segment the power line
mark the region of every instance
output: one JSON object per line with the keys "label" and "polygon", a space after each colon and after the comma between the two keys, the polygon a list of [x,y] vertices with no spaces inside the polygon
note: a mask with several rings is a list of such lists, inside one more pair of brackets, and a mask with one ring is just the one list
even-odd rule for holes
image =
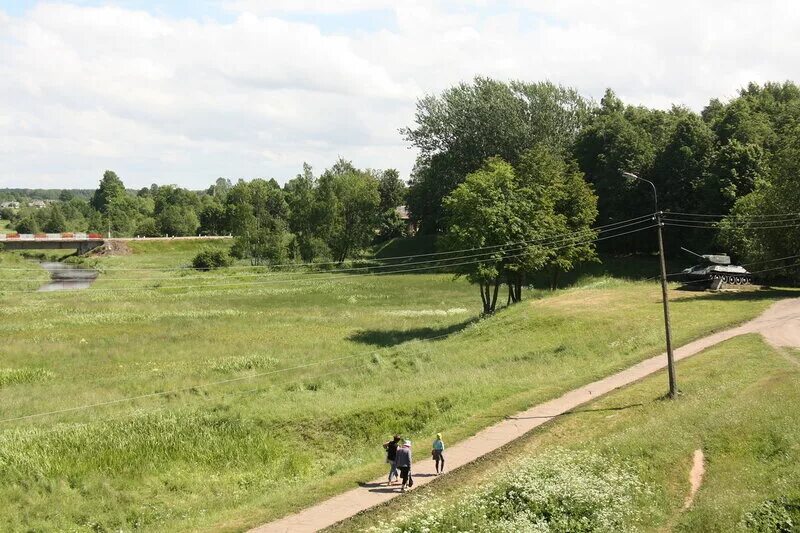
{"label": "power line", "polygon": [[714,225],[722,224],[744,226],[750,226],[757,227],[763,225],[772,225],[790,222],[800,222],[800,217],[795,217],[779,219],[761,220],[721,219],[723,220],[698,220],[679,217],[680,218],[664,217],[665,221],[689,223],[691,224]]}
{"label": "power line", "polygon": [[[515,251],[536,245],[541,246],[566,242],[573,239],[584,238],[596,233],[605,233],[645,223],[645,219],[637,222],[632,222],[609,229],[597,230],[590,229],[577,231],[555,237],[546,238],[492,246],[486,248],[497,248],[514,245],[518,247],[455,257],[432,259],[414,262],[386,265],[375,265],[338,269],[333,272],[337,273],[365,271],[372,271],[383,268],[396,268],[436,262],[447,261],[492,255],[499,252]],[[182,276],[178,278],[171,276],[164,276],[160,277],[136,278],[104,278],[105,282],[128,281],[150,281],[164,279],[170,280],[199,279],[207,279],[207,276]],[[268,272],[246,273],[234,274],[239,277],[248,276],[258,276],[305,275],[305,273],[285,272]],[[17,269],[26,270],[41,271],[41,269]],[[420,257],[426,256],[431,254],[421,254]],[[473,250],[480,250],[479,247]],[[472,248],[465,251],[472,251]]]}
{"label": "power line", "polygon": [[[456,250],[435,252],[402,256],[394,256],[382,258],[373,258],[372,261],[391,261],[401,259],[457,254],[465,252],[494,249],[523,244],[534,244],[539,241],[546,241],[550,239],[557,239],[563,236],[596,231],[611,231],[620,227],[625,227],[643,222],[648,219],[653,219],[654,214],[648,214],[617,222],[573,232],[563,233],[535,239],[519,241],[513,241],[501,244],[481,247],[475,247]],[[258,265],[239,265],[226,267],[230,269],[276,268],[287,267],[313,267],[342,264],[342,262],[331,261],[327,262],[285,263],[262,266]],[[192,267],[157,268],[121,268],[108,267],[102,271],[175,271],[192,270]],[[39,271],[42,269],[26,269],[11,267],[0,267],[0,270],[20,270]],[[347,263],[352,263],[360,260],[348,260]]]}
{"label": "power line", "polygon": [[[716,230],[725,229],[724,227],[717,225],[686,224],[675,223],[667,220],[664,225],[668,226],[699,229],[709,229]],[[798,224],[762,226],[735,226],[733,227],[739,229],[758,230],[780,229],[789,228],[796,228],[800,227],[800,223]]]}
{"label": "power line", "polygon": [[800,217],[800,212],[792,213],[764,214],[749,214],[745,215],[727,214],[704,214],[696,213],[674,212],[664,212],[665,217],[674,215],[713,218],[760,218],[783,217]]}
{"label": "power line", "polygon": [[[272,285],[278,283],[304,283],[308,282],[348,280],[358,277],[371,276],[379,276],[404,273],[432,269],[438,269],[448,267],[465,266],[488,261],[492,258],[485,258],[461,263],[443,264],[413,268],[405,268],[393,271],[383,272],[371,272],[329,276],[325,277],[307,274],[307,278],[296,278],[248,282],[218,283],[174,285],[146,287],[133,287],[94,288],[90,290],[91,293],[124,291],[174,289],[210,288],[227,287]],[[620,233],[579,242],[573,242],[550,249],[557,250],[570,247],[597,242],[643,231],[657,226],[650,225],[644,227]],[[39,293],[23,290],[0,290],[0,294],[11,293],[44,294],[54,294],[60,291],[55,291],[51,293]],[[502,256],[499,260],[523,257],[526,253]],[[449,260],[456,260],[461,258],[452,258]]]}
{"label": "power line", "polygon": [[[264,372],[201,384],[127,397],[107,401],[61,409],[28,414],[20,416],[0,419],[0,424],[72,412],[113,405],[136,400],[156,397],[192,391],[199,389],[248,380],[295,370],[346,360],[373,355],[389,350],[388,347],[383,349],[337,357]],[[436,340],[451,336],[452,332],[424,339],[424,342]]]}
{"label": "power line", "polygon": [[[390,265],[374,265],[350,268],[338,269],[333,273],[338,274],[350,272],[373,271],[383,268],[393,268],[414,266],[422,264],[435,263],[443,263],[439,265],[432,265],[431,268],[442,268],[449,265],[441,262],[482,257],[488,258],[500,252],[504,253],[522,250],[532,246],[543,246],[553,244],[567,243],[569,247],[569,241],[590,236],[593,233],[598,234],[611,231],[615,231],[647,222],[641,221],[620,226],[616,228],[596,231],[592,230],[584,230],[575,232],[569,236],[561,237],[543,241],[531,241],[527,244],[515,247],[469,255],[446,258],[434,259]],[[164,280],[208,279],[208,276],[182,276],[178,278],[171,276],[135,278],[104,278],[103,282],[138,281],[148,282]],[[260,276],[267,277],[290,276],[304,276],[308,273],[283,272],[275,273],[251,273],[234,274],[238,277],[253,277]],[[289,281],[299,278],[286,277],[277,281]]]}

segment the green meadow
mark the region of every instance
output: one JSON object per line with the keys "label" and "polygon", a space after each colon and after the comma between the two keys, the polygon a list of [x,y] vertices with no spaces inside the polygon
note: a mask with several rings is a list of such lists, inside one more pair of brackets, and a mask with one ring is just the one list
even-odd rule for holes
{"label": "green meadow", "polygon": [[[11,253],[1,253],[0,328],[0,531],[241,530],[289,513],[384,473],[380,443],[395,431],[423,441],[442,430],[451,444],[510,414],[626,367],[664,349],[659,285],[613,276],[596,265],[562,291],[528,289],[523,302],[481,320],[478,289],[446,273],[369,274],[363,271],[306,273],[270,271],[241,264],[220,271],[200,272],[185,269],[200,246],[228,246],[224,243],[174,242],[131,243],[129,255],[99,256],[87,261],[103,272],[88,291],[33,293],[48,276],[33,263]],[[673,322],[678,344],[750,319],[787,293],[771,289],[731,295],[673,291]],[[642,393],[651,399],[663,393],[663,382],[650,381]],[[676,495],[653,493],[666,502]],[[744,380],[756,377],[736,367]]]}
{"label": "green meadow", "polygon": [[[563,480],[556,501],[562,503],[574,498],[570,511],[576,517],[592,515],[601,523],[603,516],[591,507],[602,502],[602,512],[624,516],[616,530],[716,532],[751,531],[796,531],[800,512],[800,414],[796,408],[800,398],[800,350],[774,350],[755,334],[730,340],[678,364],[682,395],[678,401],[663,400],[664,378],[663,372],[574,410],[477,463],[461,469],[401,499],[338,526],[337,531],[367,530],[379,523],[382,531],[481,531],[486,524],[486,516],[476,516],[472,495],[496,494],[496,486],[512,473],[530,467],[530,461],[563,461],[568,469],[588,457],[601,458],[606,474],[615,481],[615,487],[606,487],[591,466]],[[699,448],[705,455],[705,474],[691,506],[685,509],[693,452]],[[523,514],[526,509],[556,508],[552,500],[543,504],[534,497],[522,505],[518,500],[509,506],[509,491],[503,492],[503,501],[494,503],[494,508],[507,510],[511,516]],[[616,496],[616,502],[606,501],[603,491]],[[590,494],[586,487],[604,489]],[[555,526],[551,531],[566,531]]]}

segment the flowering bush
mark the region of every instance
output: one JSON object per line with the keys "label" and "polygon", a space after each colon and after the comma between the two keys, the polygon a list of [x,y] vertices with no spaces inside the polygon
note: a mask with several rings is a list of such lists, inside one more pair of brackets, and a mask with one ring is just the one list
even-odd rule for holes
{"label": "flowering bush", "polygon": [[625,530],[630,531],[635,514],[634,496],[646,489],[632,470],[607,457],[585,452],[572,452],[558,449],[541,456],[522,461],[477,491],[463,497],[459,501],[442,506],[423,505],[423,510],[407,514],[390,523],[382,523],[368,530],[398,533],[429,533],[449,531],[489,531],[509,533],[606,532]]}

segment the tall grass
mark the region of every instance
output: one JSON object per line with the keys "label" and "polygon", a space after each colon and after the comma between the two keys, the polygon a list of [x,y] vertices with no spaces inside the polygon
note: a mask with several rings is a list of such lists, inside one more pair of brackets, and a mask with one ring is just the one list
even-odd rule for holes
{"label": "tall grass", "polygon": [[[619,369],[662,350],[659,293],[656,284],[600,278],[587,279],[582,287],[557,292],[530,290],[522,304],[480,321],[477,289],[448,275],[417,274],[325,280],[315,276],[275,275],[271,285],[223,287],[219,283],[246,278],[233,271],[205,272],[201,281],[183,278],[183,272],[140,273],[147,284],[184,285],[180,289],[109,291],[101,289],[142,285],[133,281],[112,281],[140,275],[110,267],[179,266],[190,260],[197,246],[133,243],[133,255],[97,259],[109,268],[90,290],[72,293],[0,295],[0,368],[43,368],[54,377],[0,388],[0,418],[11,418],[162,392],[134,401],[2,423],[0,430],[0,530],[237,530],[284,514],[383,472],[381,442],[397,431],[416,439],[444,430],[452,443],[508,414]],[[679,343],[754,316],[782,294],[766,291],[746,297],[681,294],[674,307],[675,337]]]}
{"label": "tall grass", "polygon": [[[613,487],[624,487],[630,479],[647,487],[631,500],[624,493],[618,500],[632,513],[611,528],[618,530],[709,532],[760,531],[795,531],[800,499],[800,414],[796,407],[800,397],[800,352],[779,352],[754,335],[733,339],[677,365],[681,396],[673,401],[663,399],[665,375],[658,374],[582,407],[537,430],[503,450],[474,465],[467,466],[399,501],[361,516],[334,529],[338,531],[365,530],[382,521],[389,527],[413,531],[421,523],[436,524],[429,531],[444,531],[455,525],[459,531],[495,530],[481,527],[496,508],[520,531],[535,530],[543,524],[538,504],[531,513],[528,502],[542,499],[567,513],[580,513],[588,508],[581,498],[561,497],[573,493],[575,465],[558,457],[592,455],[613,474],[621,465],[625,473]],[[690,509],[683,509],[690,488],[689,475],[695,449],[704,450],[706,474]],[[529,478],[523,474],[512,499],[506,480],[509,472],[524,471],[532,463],[546,465]],[[581,482],[577,486],[589,489],[598,499],[615,493],[612,487]],[[580,526],[569,526],[571,530],[593,530],[600,522],[592,518]],[[482,509],[482,499],[501,498],[472,519],[472,509]],[[518,493],[534,493],[534,498],[523,497],[524,505],[517,505]],[[548,521],[560,513],[547,512]],[[462,512],[462,502],[467,502],[467,513]],[[469,504],[478,494],[478,504]],[[463,522],[462,514],[473,522]],[[552,491],[556,496],[545,498]]]}

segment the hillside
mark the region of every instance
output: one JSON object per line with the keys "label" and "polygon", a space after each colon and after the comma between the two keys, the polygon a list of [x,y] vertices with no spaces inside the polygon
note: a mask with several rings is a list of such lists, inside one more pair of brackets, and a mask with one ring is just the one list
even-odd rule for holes
{"label": "hillside", "polygon": [[[8,377],[0,388],[0,529],[143,529],[153,531],[238,529],[267,521],[384,472],[380,443],[396,431],[423,441],[437,431],[445,431],[452,443],[507,415],[658,353],[663,348],[658,285],[603,277],[582,279],[582,285],[558,292],[527,290],[524,302],[479,321],[477,289],[446,274],[391,275],[274,273],[263,269],[235,268],[203,273],[182,269],[194,251],[161,244],[134,248],[131,255],[96,258],[104,273],[90,290],[71,293],[5,293],[0,303],[8,312],[1,326],[0,366]],[[718,295],[673,292],[675,340],[680,343],[752,317],[784,294],[774,291]]]}

